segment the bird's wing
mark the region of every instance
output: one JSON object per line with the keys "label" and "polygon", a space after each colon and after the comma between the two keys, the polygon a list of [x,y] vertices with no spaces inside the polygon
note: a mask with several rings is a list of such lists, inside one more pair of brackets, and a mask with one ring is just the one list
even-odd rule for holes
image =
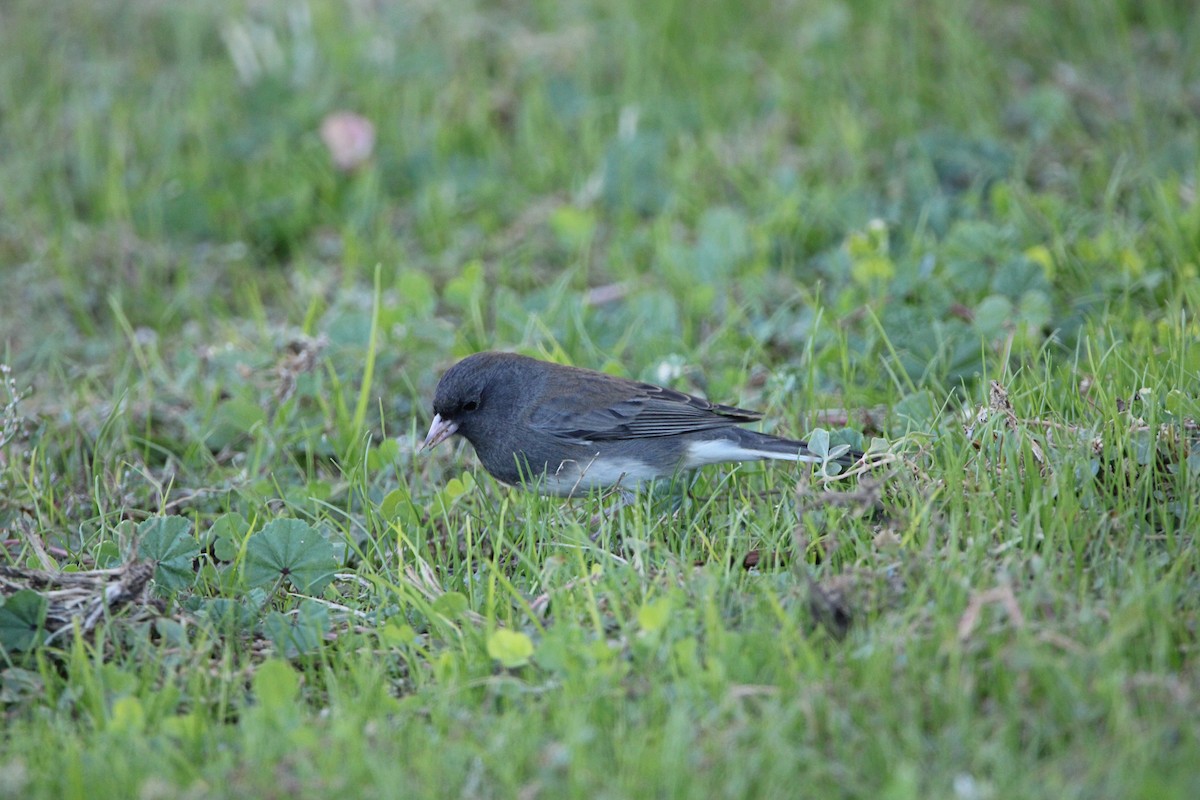
{"label": "bird's wing", "polygon": [[715,429],[761,419],[760,413],[730,406],[711,403],[700,398],[657,386],[629,381],[619,385],[624,391],[614,392],[615,384],[602,386],[591,392],[584,389],[548,402],[544,400],[530,420],[531,425],[561,438],[588,441],[619,440],[680,435]]}

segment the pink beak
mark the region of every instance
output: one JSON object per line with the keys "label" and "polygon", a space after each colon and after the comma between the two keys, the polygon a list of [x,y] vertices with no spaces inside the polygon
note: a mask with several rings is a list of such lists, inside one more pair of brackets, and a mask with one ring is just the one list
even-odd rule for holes
{"label": "pink beak", "polygon": [[419,450],[429,449],[435,447],[443,441],[456,433],[458,429],[458,424],[452,421],[443,419],[440,415],[435,414],[427,436],[424,441]]}

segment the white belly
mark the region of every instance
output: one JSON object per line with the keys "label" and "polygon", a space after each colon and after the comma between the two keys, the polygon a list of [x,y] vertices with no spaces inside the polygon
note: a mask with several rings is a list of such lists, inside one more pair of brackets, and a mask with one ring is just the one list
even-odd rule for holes
{"label": "white belly", "polygon": [[658,472],[643,462],[630,459],[609,459],[604,461],[594,460],[589,463],[564,460],[557,471],[547,473],[538,486],[543,493],[561,496],[577,496],[586,495],[594,489],[606,489],[617,486],[623,489],[634,490],[639,486],[660,476]]}

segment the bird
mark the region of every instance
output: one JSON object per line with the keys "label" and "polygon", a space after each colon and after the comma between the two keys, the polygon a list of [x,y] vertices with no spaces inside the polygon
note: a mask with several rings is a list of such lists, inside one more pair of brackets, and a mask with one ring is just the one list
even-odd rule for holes
{"label": "bird", "polygon": [[533,488],[543,494],[567,497],[615,488],[626,494],[648,483],[711,464],[771,459],[796,462],[820,463],[829,460],[847,467],[863,455],[855,450],[824,456],[809,451],[807,443],[738,427],[762,419],[762,413],[712,402],[673,389],[506,352],[479,352],[462,359],[445,372],[434,391],[432,423],[420,450],[431,449],[456,434],[469,440],[485,470],[502,483]]}

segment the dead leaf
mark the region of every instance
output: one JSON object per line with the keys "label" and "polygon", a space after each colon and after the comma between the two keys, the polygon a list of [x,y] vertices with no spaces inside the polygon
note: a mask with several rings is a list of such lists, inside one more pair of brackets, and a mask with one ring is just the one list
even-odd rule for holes
{"label": "dead leaf", "polygon": [[1003,585],[981,592],[973,593],[961,618],[958,625],[958,637],[960,641],[964,642],[971,637],[977,627],[983,608],[989,605],[1000,605],[1005,611],[1009,619],[1016,628],[1023,628],[1025,624],[1024,618],[1011,587],[1007,585]]}

